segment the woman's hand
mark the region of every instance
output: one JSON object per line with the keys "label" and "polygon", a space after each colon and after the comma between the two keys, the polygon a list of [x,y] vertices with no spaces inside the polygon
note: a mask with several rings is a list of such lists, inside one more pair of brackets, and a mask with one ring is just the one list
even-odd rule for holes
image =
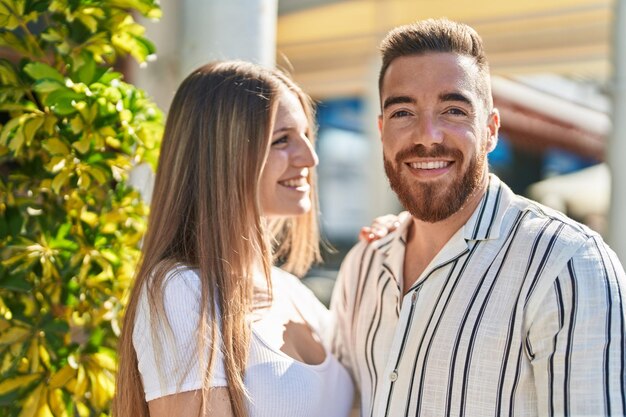
{"label": "woman's hand", "polygon": [[366,226],[362,228],[359,235],[359,239],[368,243],[382,238],[397,229],[401,223],[407,219],[410,215],[406,210],[397,215],[389,214],[377,217],[370,226]]}

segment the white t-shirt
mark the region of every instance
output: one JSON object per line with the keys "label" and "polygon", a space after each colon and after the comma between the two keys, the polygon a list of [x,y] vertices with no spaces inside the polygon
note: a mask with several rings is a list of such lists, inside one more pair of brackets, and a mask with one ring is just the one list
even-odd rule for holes
{"label": "white t-shirt", "polygon": [[[252,322],[251,345],[245,377],[245,384],[251,399],[248,409],[250,417],[278,417],[282,416],[317,417],[347,417],[352,404],[353,386],[349,375],[328,349],[331,323],[329,312],[297,278],[277,268],[272,268],[273,303],[294,303],[315,334],[321,339],[326,351],[326,359],[319,365],[309,365],[294,359],[271,345],[259,329],[267,328],[268,322]],[[175,393],[201,389],[202,373],[196,351],[198,322],[200,307],[200,280],[195,270],[180,267],[168,273],[164,283],[164,308],[171,327],[171,334],[166,330],[168,326],[156,325],[156,337],[153,337],[146,291],[142,293],[135,319],[133,342],[138,358],[138,365],[144,386],[146,401]],[[221,353],[218,348],[210,385],[216,387],[227,385]],[[161,352],[160,356],[155,354],[155,342]],[[218,341],[207,345],[216,347],[222,344]]]}

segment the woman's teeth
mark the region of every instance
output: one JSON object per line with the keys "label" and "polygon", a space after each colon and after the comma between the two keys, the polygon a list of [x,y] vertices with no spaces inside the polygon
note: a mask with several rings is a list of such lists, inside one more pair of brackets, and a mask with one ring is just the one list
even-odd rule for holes
{"label": "woman's teeth", "polygon": [[286,180],[284,181],[280,181],[279,184],[280,184],[287,187],[293,188],[297,188],[308,184],[307,179],[303,177],[298,178]]}

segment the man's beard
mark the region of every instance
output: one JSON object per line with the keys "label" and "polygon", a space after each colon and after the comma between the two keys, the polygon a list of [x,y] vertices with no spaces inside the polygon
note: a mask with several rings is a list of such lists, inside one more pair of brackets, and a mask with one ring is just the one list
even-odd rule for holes
{"label": "man's beard", "polygon": [[[409,157],[436,158],[446,157],[454,160],[453,170],[463,165],[464,156],[458,149],[451,149],[436,143],[428,152],[423,145],[419,144],[413,147],[405,149],[397,154],[395,164],[390,161],[384,155],[384,167],[391,187],[395,192],[403,206],[416,218],[423,221],[433,223],[446,219],[463,208],[470,196],[480,187],[486,162],[486,146],[482,146],[479,152],[470,160],[468,168],[450,185],[443,184],[438,181],[426,182],[418,182],[409,178],[403,178],[399,169]],[[446,175],[454,175],[453,171]]]}

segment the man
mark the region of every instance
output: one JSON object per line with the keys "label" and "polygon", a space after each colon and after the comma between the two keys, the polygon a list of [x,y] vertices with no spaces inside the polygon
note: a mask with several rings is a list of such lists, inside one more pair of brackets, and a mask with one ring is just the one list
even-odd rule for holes
{"label": "man", "polygon": [[381,44],[383,60],[379,81],[381,112],[379,123],[386,172],[392,188],[411,215],[391,235],[372,243],[360,243],[350,252],[341,269],[331,305],[338,319],[335,349],[360,388],[362,416],[479,416],[626,415],[625,310],[626,279],[622,265],[597,233],[553,210],[516,195],[488,170],[487,154],[495,148],[500,120],[491,98],[489,71],[481,40],[472,28],[446,20],[429,20],[394,29]]}

